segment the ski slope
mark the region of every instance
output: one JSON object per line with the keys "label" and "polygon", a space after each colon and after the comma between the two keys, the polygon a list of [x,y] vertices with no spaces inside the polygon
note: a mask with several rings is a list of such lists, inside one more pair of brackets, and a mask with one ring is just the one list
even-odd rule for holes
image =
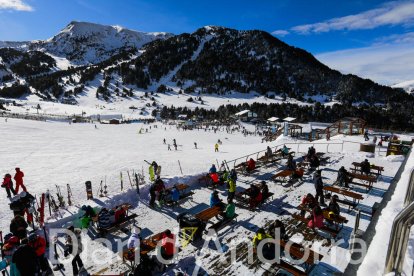
{"label": "ski slope", "polygon": [[[96,130],[93,124],[72,124],[57,122],[42,122],[11,119],[0,119],[0,129],[3,145],[0,150],[0,174],[12,173],[17,165],[25,172],[25,184],[30,192],[39,195],[49,189],[52,194],[56,193],[55,185],[60,186],[66,197],[66,183],[71,185],[75,205],[52,216],[46,212],[47,221],[50,227],[65,227],[78,216],[79,206],[86,204],[112,207],[123,202],[130,202],[133,207],[132,211],[138,214],[137,223],[143,230],[144,237],[164,230],[177,228],[176,216],[183,212],[196,213],[208,207],[211,190],[198,183],[197,179],[208,171],[211,164],[229,160],[273,146],[297,142],[283,137],[273,143],[261,143],[260,136],[244,136],[240,133],[229,134],[223,131],[216,132],[200,130],[186,131],[178,130],[175,126],[162,124],[98,125]],[[270,191],[275,194],[271,203],[264,206],[257,213],[236,207],[238,223],[221,231],[218,239],[227,253],[234,245],[233,241],[240,239],[250,240],[258,228],[277,218],[288,221],[303,195],[309,192],[314,193],[314,188],[310,176],[305,176],[305,181],[298,186],[284,187],[276,183],[268,182]],[[401,164],[402,159],[397,157],[385,157],[385,147],[375,154],[359,153],[359,143],[364,139],[360,136],[340,136],[332,137],[327,155],[330,159],[326,166],[321,166],[324,184],[332,184],[340,167],[350,168],[352,162],[368,158],[370,162],[385,167],[383,176],[370,193],[364,195],[363,205],[368,207],[380,201]],[[155,161],[162,166],[162,175],[167,187],[177,183],[187,183],[195,194],[191,200],[185,202],[175,209],[164,207],[160,210],[154,210],[148,207],[148,185],[141,187],[141,199],[137,197],[135,189],[131,188],[126,171],[143,171],[147,177],[148,166],[143,160]],[[342,208],[342,214],[349,220],[340,236],[346,241],[338,246],[327,247],[321,240],[313,243],[304,240],[299,232],[290,238],[302,243],[325,256],[321,263],[313,270],[312,275],[331,275],[335,272],[342,272],[346,269],[349,237],[355,222],[355,212]],[[217,252],[214,245],[209,244],[210,249],[203,254],[194,246],[185,247],[179,254],[179,261],[166,272],[170,276],[177,270],[191,272],[196,270],[210,274],[218,274],[225,261],[225,255]],[[84,233],[82,237],[90,248],[97,249],[100,263],[92,262],[93,255],[85,251],[81,255],[89,274],[112,275],[125,271],[126,267],[117,257],[116,250],[91,240],[91,233]],[[265,166],[256,174],[239,177],[237,190],[248,187],[254,181],[265,180],[285,166],[285,160],[274,166]],[[250,269],[240,261],[227,268],[226,275],[263,275],[265,268]],[[0,203],[3,218],[0,222],[0,229],[7,230],[13,213],[9,210],[5,191],[1,188],[0,197],[4,198]],[[88,180],[92,181],[95,200],[87,202],[84,183]],[[108,184],[108,198],[98,198],[99,183],[103,180]],[[175,137],[179,146],[177,151],[168,151],[163,142],[164,137],[170,145]],[[369,216],[363,216],[359,226],[364,231],[370,223]],[[111,238],[125,241],[129,235],[117,231]],[[315,146],[318,151],[326,151],[326,141],[316,141]],[[306,151],[309,144],[298,145],[292,144],[292,151]],[[214,145],[219,138],[223,142],[218,153],[214,153]],[[224,188],[219,188],[220,196],[224,200],[227,194]],[[69,262],[63,274],[72,276]],[[120,174],[122,170],[124,191],[120,191]],[[198,143],[198,149],[194,148],[193,142]]]}

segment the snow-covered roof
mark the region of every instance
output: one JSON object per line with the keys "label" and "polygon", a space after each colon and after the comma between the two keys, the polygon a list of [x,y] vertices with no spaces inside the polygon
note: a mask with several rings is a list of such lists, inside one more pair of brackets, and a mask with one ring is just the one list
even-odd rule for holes
{"label": "snow-covered roof", "polygon": [[248,113],[249,112],[251,111],[249,110],[244,110],[242,111],[241,111],[235,114],[237,116],[241,116]]}
{"label": "snow-covered roof", "polygon": [[282,120],[288,122],[292,122],[297,119],[293,117],[287,117]]}
{"label": "snow-covered roof", "polygon": [[267,121],[271,122],[275,122],[279,120],[279,118],[277,117],[270,117],[272,118],[268,118]]}
{"label": "snow-covered roof", "polygon": [[179,114],[177,118],[180,119],[186,119],[187,118],[187,114],[180,114],[180,116]]}

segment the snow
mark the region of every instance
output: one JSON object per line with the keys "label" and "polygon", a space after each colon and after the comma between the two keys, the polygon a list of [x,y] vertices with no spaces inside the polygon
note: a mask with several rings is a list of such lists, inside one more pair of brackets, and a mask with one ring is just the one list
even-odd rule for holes
{"label": "snow", "polygon": [[405,81],[391,86],[394,88],[402,88],[408,92],[409,93],[410,93],[414,92],[414,80],[408,80],[410,81]]}
{"label": "snow", "polygon": [[[373,239],[368,250],[367,255],[364,259],[358,271],[358,275],[382,275],[385,268],[385,263],[391,230],[394,219],[403,208],[404,199],[406,194],[408,185],[410,180],[411,172],[414,168],[414,154],[411,152],[403,172],[391,199],[383,210],[375,228],[376,234]],[[406,262],[411,263],[411,267],[407,268],[407,264],[405,267],[405,275],[411,275],[413,266],[414,258],[412,253],[414,238],[413,232],[411,232],[411,237],[408,249],[408,254],[406,254]],[[395,158],[391,160],[395,162]]]}
{"label": "snow", "polygon": [[[26,184],[30,192],[39,195],[48,189],[55,195],[55,184],[61,187],[66,197],[66,183],[71,185],[75,206],[61,210],[57,216],[47,217],[48,226],[65,226],[78,216],[78,206],[89,203],[93,206],[113,206],[126,201],[132,203],[133,207],[131,211],[138,214],[137,223],[144,231],[145,236],[162,231],[168,228],[173,229],[177,227],[176,216],[184,211],[194,213],[203,209],[208,205],[210,190],[196,180],[205,173],[211,165],[224,160],[230,160],[265,149],[267,145],[273,146],[285,144],[297,152],[297,157],[312,144],[319,151],[324,151],[331,161],[325,166],[321,166],[325,184],[332,184],[336,177],[336,173],[340,166],[351,167],[352,161],[361,161],[369,155],[358,151],[360,142],[364,139],[360,136],[333,136],[328,143],[324,140],[301,144],[287,137],[280,137],[272,143],[262,144],[260,136],[245,136],[238,132],[231,134],[221,131],[216,132],[200,130],[188,131],[177,130],[175,126],[157,124],[158,128],[153,125],[136,124],[122,125],[98,125],[96,130],[93,124],[70,124],[59,122],[43,122],[9,119],[0,121],[0,131],[5,144],[1,149],[0,174],[11,173],[17,165],[24,171]],[[239,215],[237,224],[219,233],[219,241],[224,247],[224,254],[234,246],[233,242],[240,239],[250,240],[257,228],[269,221],[278,218],[286,220],[295,212],[301,196],[314,190],[310,177],[306,175],[304,183],[294,187],[285,187],[269,181],[269,189],[275,194],[271,203],[263,206],[259,212],[251,212],[245,209],[235,208]],[[168,186],[178,183],[186,183],[194,193],[193,199],[185,202],[175,209],[163,208],[159,211],[148,208],[148,184],[141,188],[141,197],[138,201],[135,189],[129,189],[129,182],[125,172],[147,172],[147,165],[143,160],[156,160],[162,167],[162,177]],[[340,234],[345,243],[329,247],[324,246],[318,241],[313,243],[305,240],[299,232],[291,238],[310,247],[324,255],[322,262],[313,270],[312,275],[328,274],[334,271],[343,272],[347,265],[348,240],[355,221],[355,211],[347,212],[343,207],[342,214],[349,220]],[[364,196],[361,206],[369,207],[380,200],[400,165],[402,160],[397,157],[385,158],[385,148],[379,148],[374,155],[368,157],[370,162],[385,167],[383,176],[369,193],[359,190]],[[179,254],[180,262],[172,268],[191,271],[197,262],[202,269],[210,274],[217,274],[216,265],[224,261],[224,255],[215,251],[210,251],[202,257],[196,247],[189,245]],[[85,262],[89,273],[118,273],[126,268],[117,257],[114,250],[90,239],[89,234],[85,234],[81,237],[93,248],[100,250],[100,256],[110,258],[111,267],[107,269],[107,264],[92,264],[92,255],[85,252],[81,255]],[[251,182],[268,179],[272,175],[283,168],[285,160],[281,164],[263,167],[257,174],[247,176],[239,175],[238,189],[247,188]],[[264,272],[263,267],[252,271],[240,261],[232,265],[229,274],[252,275],[259,275]],[[0,223],[0,229],[7,229],[12,215],[5,199],[0,204],[3,219]],[[97,198],[98,185],[103,179],[108,185],[109,198]],[[84,185],[85,180],[92,181],[95,200],[87,202]],[[161,142],[164,137],[169,144],[175,138],[179,146],[177,151],[167,151],[167,146]],[[366,230],[370,222],[369,216],[364,215],[360,223],[360,230]],[[223,142],[218,153],[214,153],[214,145],[219,138]],[[125,191],[120,192],[119,175],[122,170]],[[115,232],[115,237],[125,240],[128,234]],[[70,263],[66,268],[65,275],[71,275]],[[403,184],[395,193],[405,193]],[[226,192],[221,187],[220,194],[222,198],[226,197]],[[389,225],[390,217],[386,216],[384,223]],[[414,167],[412,157],[407,164]],[[198,149],[193,148],[193,142],[197,142]],[[1,190],[0,195],[5,197],[5,191]],[[245,157],[236,162],[245,162]],[[183,175],[178,162],[180,161]],[[62,106],[56,104],[56,109]]]}

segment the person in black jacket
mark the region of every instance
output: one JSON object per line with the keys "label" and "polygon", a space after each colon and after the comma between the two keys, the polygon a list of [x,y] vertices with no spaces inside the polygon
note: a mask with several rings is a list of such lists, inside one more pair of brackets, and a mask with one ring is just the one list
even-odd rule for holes
{"label": "person in black jacket", "polygon": [[371,174],[370,173],[370,163],[366,158],[361,164],[361,172],[366,174],[367,175]]}
{"label": "person in black jacket", "polygon": [[319,197],[320,206],[326,206],[324,202],[323,187],[322,177],[321,174],[321,170],[317,170],[314,175],[313,180],[316,192],[316,195],[315,198],[317,202]]}
{"label": "person in black jacket", "polygon": [[18,215],[17,215],[11,220],[10,227],[10,232],[12,233],[20,239],[26,238],[27,236],[27,229],[28,225],[24,218],[22,216]]}
{"label": "person in black jacket", "polygon": [[21,245],[14,253],[12,257],[12,262],[15,263],[18,270],[22,276],[35,276],[39,271],[38,263],[37,261],[37,257],[33,248],[28,245],[28,241],[26,237],[21,240]]}

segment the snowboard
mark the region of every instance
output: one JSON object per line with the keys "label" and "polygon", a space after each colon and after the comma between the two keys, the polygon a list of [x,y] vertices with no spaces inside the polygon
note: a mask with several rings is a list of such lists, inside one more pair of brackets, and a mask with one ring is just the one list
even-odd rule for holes
{"label": "snowboard", "polygon": [[87,199],[90,200],[88,199],[93,199],[92,185],[91,181],[86,181],[85,183],[86,189]]}

